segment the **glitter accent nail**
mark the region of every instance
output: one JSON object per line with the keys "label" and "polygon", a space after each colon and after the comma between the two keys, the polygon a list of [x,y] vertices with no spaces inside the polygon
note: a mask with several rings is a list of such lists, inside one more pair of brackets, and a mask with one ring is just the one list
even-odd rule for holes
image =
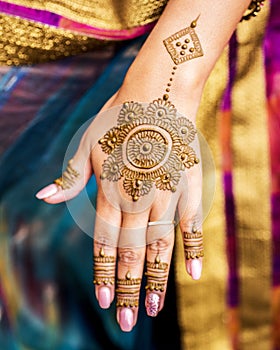
{"label": "glitter accent nail", "polygon": [[160,298],[158,294],[153,293],[149,293],[146,298],[146,305],[147,313],[148,315],[153,317],[157,316],[159,308]]}

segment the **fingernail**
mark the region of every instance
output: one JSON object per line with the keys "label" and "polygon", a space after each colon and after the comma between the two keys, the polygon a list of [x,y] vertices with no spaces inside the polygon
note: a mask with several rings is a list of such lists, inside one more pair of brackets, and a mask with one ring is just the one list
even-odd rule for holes
{"label": "fingernail", "polygon": [[38,192],[35,196],[39,199],[43,199],[51,196],[55,194],[58,190],[57,186],[55,184],[51,184],[49,185]]}
{"label": "fingernail", "polygon": [[191,262],[191,274],[193,279],[196,280],[200,279],[201,275],[202,267],[201,261],[197,259],[193,259]]}
{"label": "fingernail", "polygon": [[149,293],[146,298],[146,308],[148,316],[152,316],[153,317],[157,316],[159,308],[160,298],[158,294],[153,293]]}
{"label": "fingernail", "polygon": [[111,293],[109,288],[107,287],[100,287],[98,291],[98,298],[99,304],[101,308],[106,309],[110,307],[111,301]]}
{"label": "fingernail", "polygon": [[127,332],[131,331],[133,327],[133,320],[134,316],[133,311],[129,308],[122,308],[120,312],[120,326],[122,330],[122,331]]}

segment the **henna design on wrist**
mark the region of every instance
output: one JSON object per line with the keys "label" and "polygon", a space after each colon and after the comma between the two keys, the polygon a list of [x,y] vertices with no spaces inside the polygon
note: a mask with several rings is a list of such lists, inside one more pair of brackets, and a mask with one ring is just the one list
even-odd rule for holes
{"label": "henna design on wrist", "polygon": [[163,100],[167,101],[169,98],[169,94],[176,70],[178,65],[187,61],[200,57],[204,55],[198,36],[195,31],[200,14],[196,19],[191,22],[190,26],[183,29],[177,32],[164,40],[162,40],[171,58],[175,64],[172,69],[171,76],[168,83],[163,96]]}
{"label": "henna design on wrist", "polygon": [[[155,100],[146,107],[138,102],[125,102],[119,113],[116,126],[107,131],[99,141],[102,151],[108,155],[102,166],[101,180],[116,181],[123,179],[123,187],[126,193],[135,201],[150,192],[154,184],[157,189],[175,192],[181,176],[181,172],[197,164],[199,160],[190,144],[194,140],[196,132],[194,125],[190,120],[178,114],[176,108],[169,100],[169,94],[174,75],[177,68],[174,65],[163,97]],[[201,45],[195,30],[199,16],[188,27],[172,35],[163,42],[172,59],[176,65],[203,55]]]}
{"label": "henna design on wrist", "polygon": [[163,42],[174,63],[178,65],[187,61],[198,57],[203,56],[203,51],[198,37],[195,31],[195,29],[199,15],[195,20],[191,22],[190,26],[183,29],[177,32],[166,39]]}

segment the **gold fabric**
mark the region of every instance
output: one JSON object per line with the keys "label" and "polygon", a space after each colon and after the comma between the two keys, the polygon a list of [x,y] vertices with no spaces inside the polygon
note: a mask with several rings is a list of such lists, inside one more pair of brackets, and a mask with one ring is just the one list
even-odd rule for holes
{"label": "gold fabric", "polygon": [[[181,234],[177,236],[176,251],[176,282],[179,304],[178,302],[179,321],[182,337],[182,341],[183,349],[194,350],[226,350],[230,349],[229,341],[225,322],[226,318],[226,286],[228,269],[227,268],[227,260],[225,252],[225,232],[224,203],[223,199],[220,161],[221,155],[219,146],[218,127],[218,121],[215,117],[218,112],[218,106],[217,102],[221,99],[227,80],[227,56],[226,52],[221,58],[209,79],[205,89],[198,118],[198,128],[202,133],[208,142],[216,161],[216,191],[212,209],[208,217],[203,226],[205,254],[202,278],[196,282],[192,280],[186,273],[185,268]],[[211,88],[215,85],[215,89]]]}
{"label": "gold fabric", "polygon": [[279,333],[280,325],[280,316],[279,318],[280,312],[280,286],[276,286],[278,287],[274,287],[272,298],[273,308],[273,322],[274,326],[273,329],[274,349],[276,349],[280,347],[280,331]]}
{"label": "gold fabric", "polygon": [[72,33],[61,29],[57,29],[48,25],[41,24],[10,16],[0,14],[0,65],[21,65],[45,62],[81,53],[105,44],[104,42],[85,36]]}
{"label": "gold fabric", "polygon": [[[238,350],[271,350],[271,323],[271,235],[268,148],[268,143],[265,87],[262,50],[261,44],[267,18],[268,6],[252,21],[240,24],[238,28],[239,45],[237,75],[233,96],[232,146],[233,160],[233,182],[237,214],[237,247],[240,282],[239,291],[240,302],[239,311],[235,310],[239,323],[238,333],[239,339]],[[178,237],[176,245],[176,281],[178,288],[178,300],[179,320],[182,333],[183,349],[194,350],[223,350],[232,349],[228,327],[230,321],[226,303],[227,275],[227,261],[225,253],[225,237],[224,209],[220,163],[221,159],[217,132],[219,121],[218,105],[226,82],[227,62],[224,55],[213,72],[206,87],[199,115],[200,129],[206,138],[212,150],[216,164],[217,185],[213,208],[204,224],[204,237],[205,253],[203,273],[201,280],[197,282],[193,281],[186,275],[182,247],[181,237]]]}
{"label": "gold fabric", "polygon": [[234,169],[233,174],[233,184],[235,196],[237,223],[237,246],[239,267],[240,293],[239,309],[240,313],[240,349],[245,350],[271,350],[272,323],[271,304],[272,291],[271,276],[272,261],[270,203],[270,174],[266,103],[264,62],[262,43],[262,38],[265,28],[269,6],[265,6],[256,19],[247,25],[240,25],[237,32],[239,45],[237,75],[235,87],[232,96],[233,123],[232,128],[232,142]]}
{"label": "gold fabric", "polygon": [[7,2],[32,8],[49,11],[63,16],[75,21],[96,27],[99,27],[107,30],[112,29],[117,30],[126,29],[143,25],[153,22],[158,18],[166,4],[168,0],[93,0],[14,0],[10,1],[8,0]]}

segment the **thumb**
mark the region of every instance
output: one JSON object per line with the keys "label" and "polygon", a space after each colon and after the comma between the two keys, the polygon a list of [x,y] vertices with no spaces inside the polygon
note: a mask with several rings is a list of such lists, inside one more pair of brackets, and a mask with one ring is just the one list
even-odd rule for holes
{"label": "thumb", "polygon": [[71,199],[78,195],[83,188],[84,188],[92,174],[93,173],[90,158],[86,158],[83,162],[81,158],[77,158],[77,153],[74,158],[69,161],[67,166],[61,177],[57,179],[51,184],[45,187],[38,192],[35,196],[39,199],[43,200],[48,203],[53,204],[60,203]]}

